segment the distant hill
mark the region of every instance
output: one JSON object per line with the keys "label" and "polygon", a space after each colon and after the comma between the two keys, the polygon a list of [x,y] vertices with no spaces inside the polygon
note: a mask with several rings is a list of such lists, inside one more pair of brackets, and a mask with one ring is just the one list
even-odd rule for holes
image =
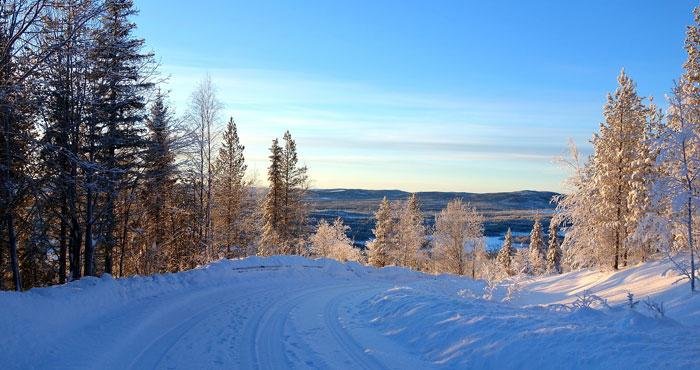
{"label": "distant hill", "polygon": [[[477,208],[485,217],[485,235],[490,236],[501,236],[509,226],[515,233],[525,233],[530,231],[535,215],[540,214],[546,228],[555,206],[551,199],[559,194],[552,192],[523,190],[525,191],[490,193],[447,192],[417,192],[427,224],[432,225],[435,215],[452,199],[459,198]],[[323,219],[331,220],[340,216],[351,229],[350,234],[356,242],[361,243],[371,238],[374,225],[373,215],[384,196],[393,201],[407,199],[410,193],[398,190],[333,189],[332,189],[312,189],[308,195],[312,210],[311,217],[316,221]]]}

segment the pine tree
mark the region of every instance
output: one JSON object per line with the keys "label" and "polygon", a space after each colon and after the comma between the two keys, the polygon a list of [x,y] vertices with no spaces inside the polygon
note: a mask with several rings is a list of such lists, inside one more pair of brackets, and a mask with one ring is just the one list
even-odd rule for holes
{"label": "pine tree", "polygon": [[220,255],[224,257],[229,258],[242,255],[241,251],[236,251],[233,249],[243,247],[245,228],[246,227],[243,216],[244,197],[247,190],[244,181],[245,172],[247,168],[243,154],[244,146],[240,144],[236,124],[231,117],[224,132],[219,154],[214,165],[215,170],[214,183],[214,210],[215,214],[214,223],[217,236],[217,242]]}
{"label": "pine tree", "polygon": [[549,237],[546,259],[546,271],[549,273],[555,273],[559,274],[562,272],[561,265],[561,255],[562,255],[560,247],[558,240],[558,228],[557,223],[551,219],[548,233]]}
{"label": "pine tree", "polygon": [[384,197],[378,209],[375,214],[375,228],[373,229],[374,239],[367,244],[368,254],[368,263],[376,267],[382,267],[388,265],[392,252],[394,228],[395,228],[393,220],[391,206],[387,198],[388,197]]}
{"label": "pine tree", "polygon": [[512,267],[512,259],[516,251],[512,244],[512,233],[509,227],[505,236],[504,242],[497,256],[497,261],[503,271],[509,275],[513,275],[516,273]]}
{"label": "pine tree", "polygon": [[529,253],[528,255],[531,268],[530,274],[540,274],[544,272],[546,267],[544,243],[542,235],[542,228],[540,218],[536,217],[530,236]]}
{"label": "pine tree", "polygon": [[417,195],[412,193],[408,200],[403,206],[400,211],[397,227],[397,244],[395,260],[399,266],[417,268],[418,255],[425,241],[425,229],[423,217]]}

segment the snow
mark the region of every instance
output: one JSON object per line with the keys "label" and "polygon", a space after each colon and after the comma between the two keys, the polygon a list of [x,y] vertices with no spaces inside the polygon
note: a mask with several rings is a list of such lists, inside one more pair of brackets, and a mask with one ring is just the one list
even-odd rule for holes
{"label": "snow", "polygon": [[[0,293],[0,369],[39,368],[144,368],[265,368],[391,368],[414,369],[439,368],[671,368],[700,366],[700,343],[694,340],[699,324],[700,301],[689,293],[686,284],[672,285],[677,278],[663,262],[650,262],[614,273],[577,272],[520,282],[521,291],[511,302],[501,302],[503,291],[493,300],[481,299],[485,283],[448,275],[427,275],[396,267],[376,269],[358,264],[289,256],[277,256],[266,258],[251,257],[239,260],[224,260],[183,273],[119,279],[109,277],[87,278],[61,286],[33,289],[25,293],[5,292]],[[586,288],[609,301],[610,308],[564,311],[551,309],[551,303],[569,303]],[[667,306],[666,318],[655,318],[640,308],[630,310],[624,306],[627,289],[639,300],[649,296]]]}

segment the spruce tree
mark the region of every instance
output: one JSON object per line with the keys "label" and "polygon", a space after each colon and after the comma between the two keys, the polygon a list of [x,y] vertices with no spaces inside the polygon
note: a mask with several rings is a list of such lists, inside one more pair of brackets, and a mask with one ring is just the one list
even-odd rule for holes
{"label": "spruce tree", "polygon": [[280,249],[281,237],[279,230],[283,221],[283,197],[284,183],[282,175],[283,157],[283,150],[279,143],[279,139],[274,139],[270,148],[268,175],[269,188],[264,200],[263,207],[263,226],[261,238],[259,245],[258,254],[265,256],[279,253]]}
{"label": "spruce tree", "polygon": [[400,266],[413,268],[417,268],[417,263],[418,255],[425,241],[425,229],[423,216],[420,207],[419,201],[415,193],[410,196],[401,209],[397,226],[397,246],[395,259]]}
{"label": "spruce tree", "polygon": [[535,274],[540,274],[544,272],[546,266],[545,257],[545,248],[542,233],[542,228],[540,218],[536,217],[530,236],[529,253],[528,255],[531,269],[530,273]]}
{"label": "spruce tree", "polygon": [[296,144],[289,131],[286,131],[283,137],[284,146],[282,152],[281,170],[282,180],[282,223],[279,231],[282,241],[283,253],[287,253],[299,254],[301,251],[301,245],[307,233],[307,221],[308,207],[305,201],[305,197],[308,186],[307,167],[299,165]]}
{"label": "spruce tree", "polygon": [[[175,162],[175,154],[172,147],[174,138],[172,132],[173,116],[165,103],[163,94],[159,91],[156,96],[145,123],[148,131],[147,145],[143,158],[144,167],[143,172],[142,203],[146,216],[144,221],[146,238],[142,244],[145,249],[142,254],[147,261],[144,269],[147,273],[151,271],[167,272],[167,250],[165,249],[167,230],[166,225],[171,207],[172,189],[176,181],[177,170]],[[120,276],[123,271],[125,248],[123,241],[119,264]]]}
{"label": "spruce tree", "polygon": [[376,267],[382,267],[388,265],[392,251],[394,228],[391,206],[387,198],[388,197],[384,197],[378,209],[375,214],[375,228],[373,229],[374,239],[367,244],[368,252],[368,263]]}
{"label": "spruce tree", "polygon": [[233,249],[242,247],[245,224],[243,218],[243,204],[246,188],[244,181],[245,172],[247,168],[243,154],[244,148],[240,143],[236,125],[231,117],[224,132],[218,155],[214,165],[214,226],[220,256],[231,258],[236,254],[241,255]]}
{"label": "spruce tree", "polygon": [[562,255],[560,245],[558,241],[558,230],[557,223],[554,220],[550,221],[549,232],[548,230],[549,237],[547,253],[546,258],[546,271],[549,273],[555,273],[559,274],[562,272],[561,265],[561,259]]}
{"label": "spruce tree", "polygon": [[[133,36],[136,26],[131,20],[137,13],[132,0],[106,0],[104,4],[104,12],[101,16],[99,28],[95,32],[95,45],[89,54],[93,64],[90,76],[93,99],[91,106],[91,119],[95,129],[93,133],[97,138],[96,146],[92,154],[100,167],[100,171],[93,174],[95,184],[86,184],[94,191],[102,195],[102,205],[97,205],[93,199],[87,207],[94,211],[89,219],[88,227],[92,228],[96,214],[94,210],[97,206],[103,207],[99,212],[101,216],[100,237],[104,245],[104,272],[112,274],[113,264],[113,251],[116,244],[116,201],[126,179],[136,175],[137,154],[145,148],[144,134],[139,124],[145,119],[146,94],[153,86],[148,74],[149,66],[153,63],[152,54],[142,52],[144,40]],[[95,241],[86,235],[85,258],[85,275],[95,275]]]}
{"label": "spruce tree", "polygon": [[512,233],[510,227],[505,236],[503,244],[497,256],[497,261],[503,271],[509,275],[514,275],[516,271],[513,271],[512,264],[512,258],[515,254],[515,250],[512,244]]}

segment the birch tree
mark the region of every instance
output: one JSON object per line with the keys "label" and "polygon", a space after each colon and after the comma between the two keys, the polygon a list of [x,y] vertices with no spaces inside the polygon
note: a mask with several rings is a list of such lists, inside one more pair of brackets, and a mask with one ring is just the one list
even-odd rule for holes
{"label": "birch tree", "polygon": [[194,133],[194,142],[195,148],[194,159],[195,191],[197,207],[197,246],[204,261],[209,261],[213,258],[212,241],[212,209],[213,165],[214,158],[212,156],[216,126],[222,106],[216,95],[216,91],[209,76],[205,76],[191,96],[189,111],[186,119],[191,123]]}
{"label": "birch tree", "polygon": [[435,231],[433,235],[434,248],[433,254],[437,264],[437,270],[459,275],[470,274],[474,279],[476,274],[476,260],[478,244],[483,240],[483,217],[472,207],[464,203],[459,198],[449,202],[445,208],[435,217]]}
{"label": "birch tree", "polygon": [[330,225],[325,219],[320,221],[314,234],[311,238],[312,248],[312,253],[317,256],[331,258],[342,262],[349,261],[361,261],[361,253],[357,248],[353,247],[352,242],[347,235],[349,227],[343,224],[342,219],[338,218]]}

